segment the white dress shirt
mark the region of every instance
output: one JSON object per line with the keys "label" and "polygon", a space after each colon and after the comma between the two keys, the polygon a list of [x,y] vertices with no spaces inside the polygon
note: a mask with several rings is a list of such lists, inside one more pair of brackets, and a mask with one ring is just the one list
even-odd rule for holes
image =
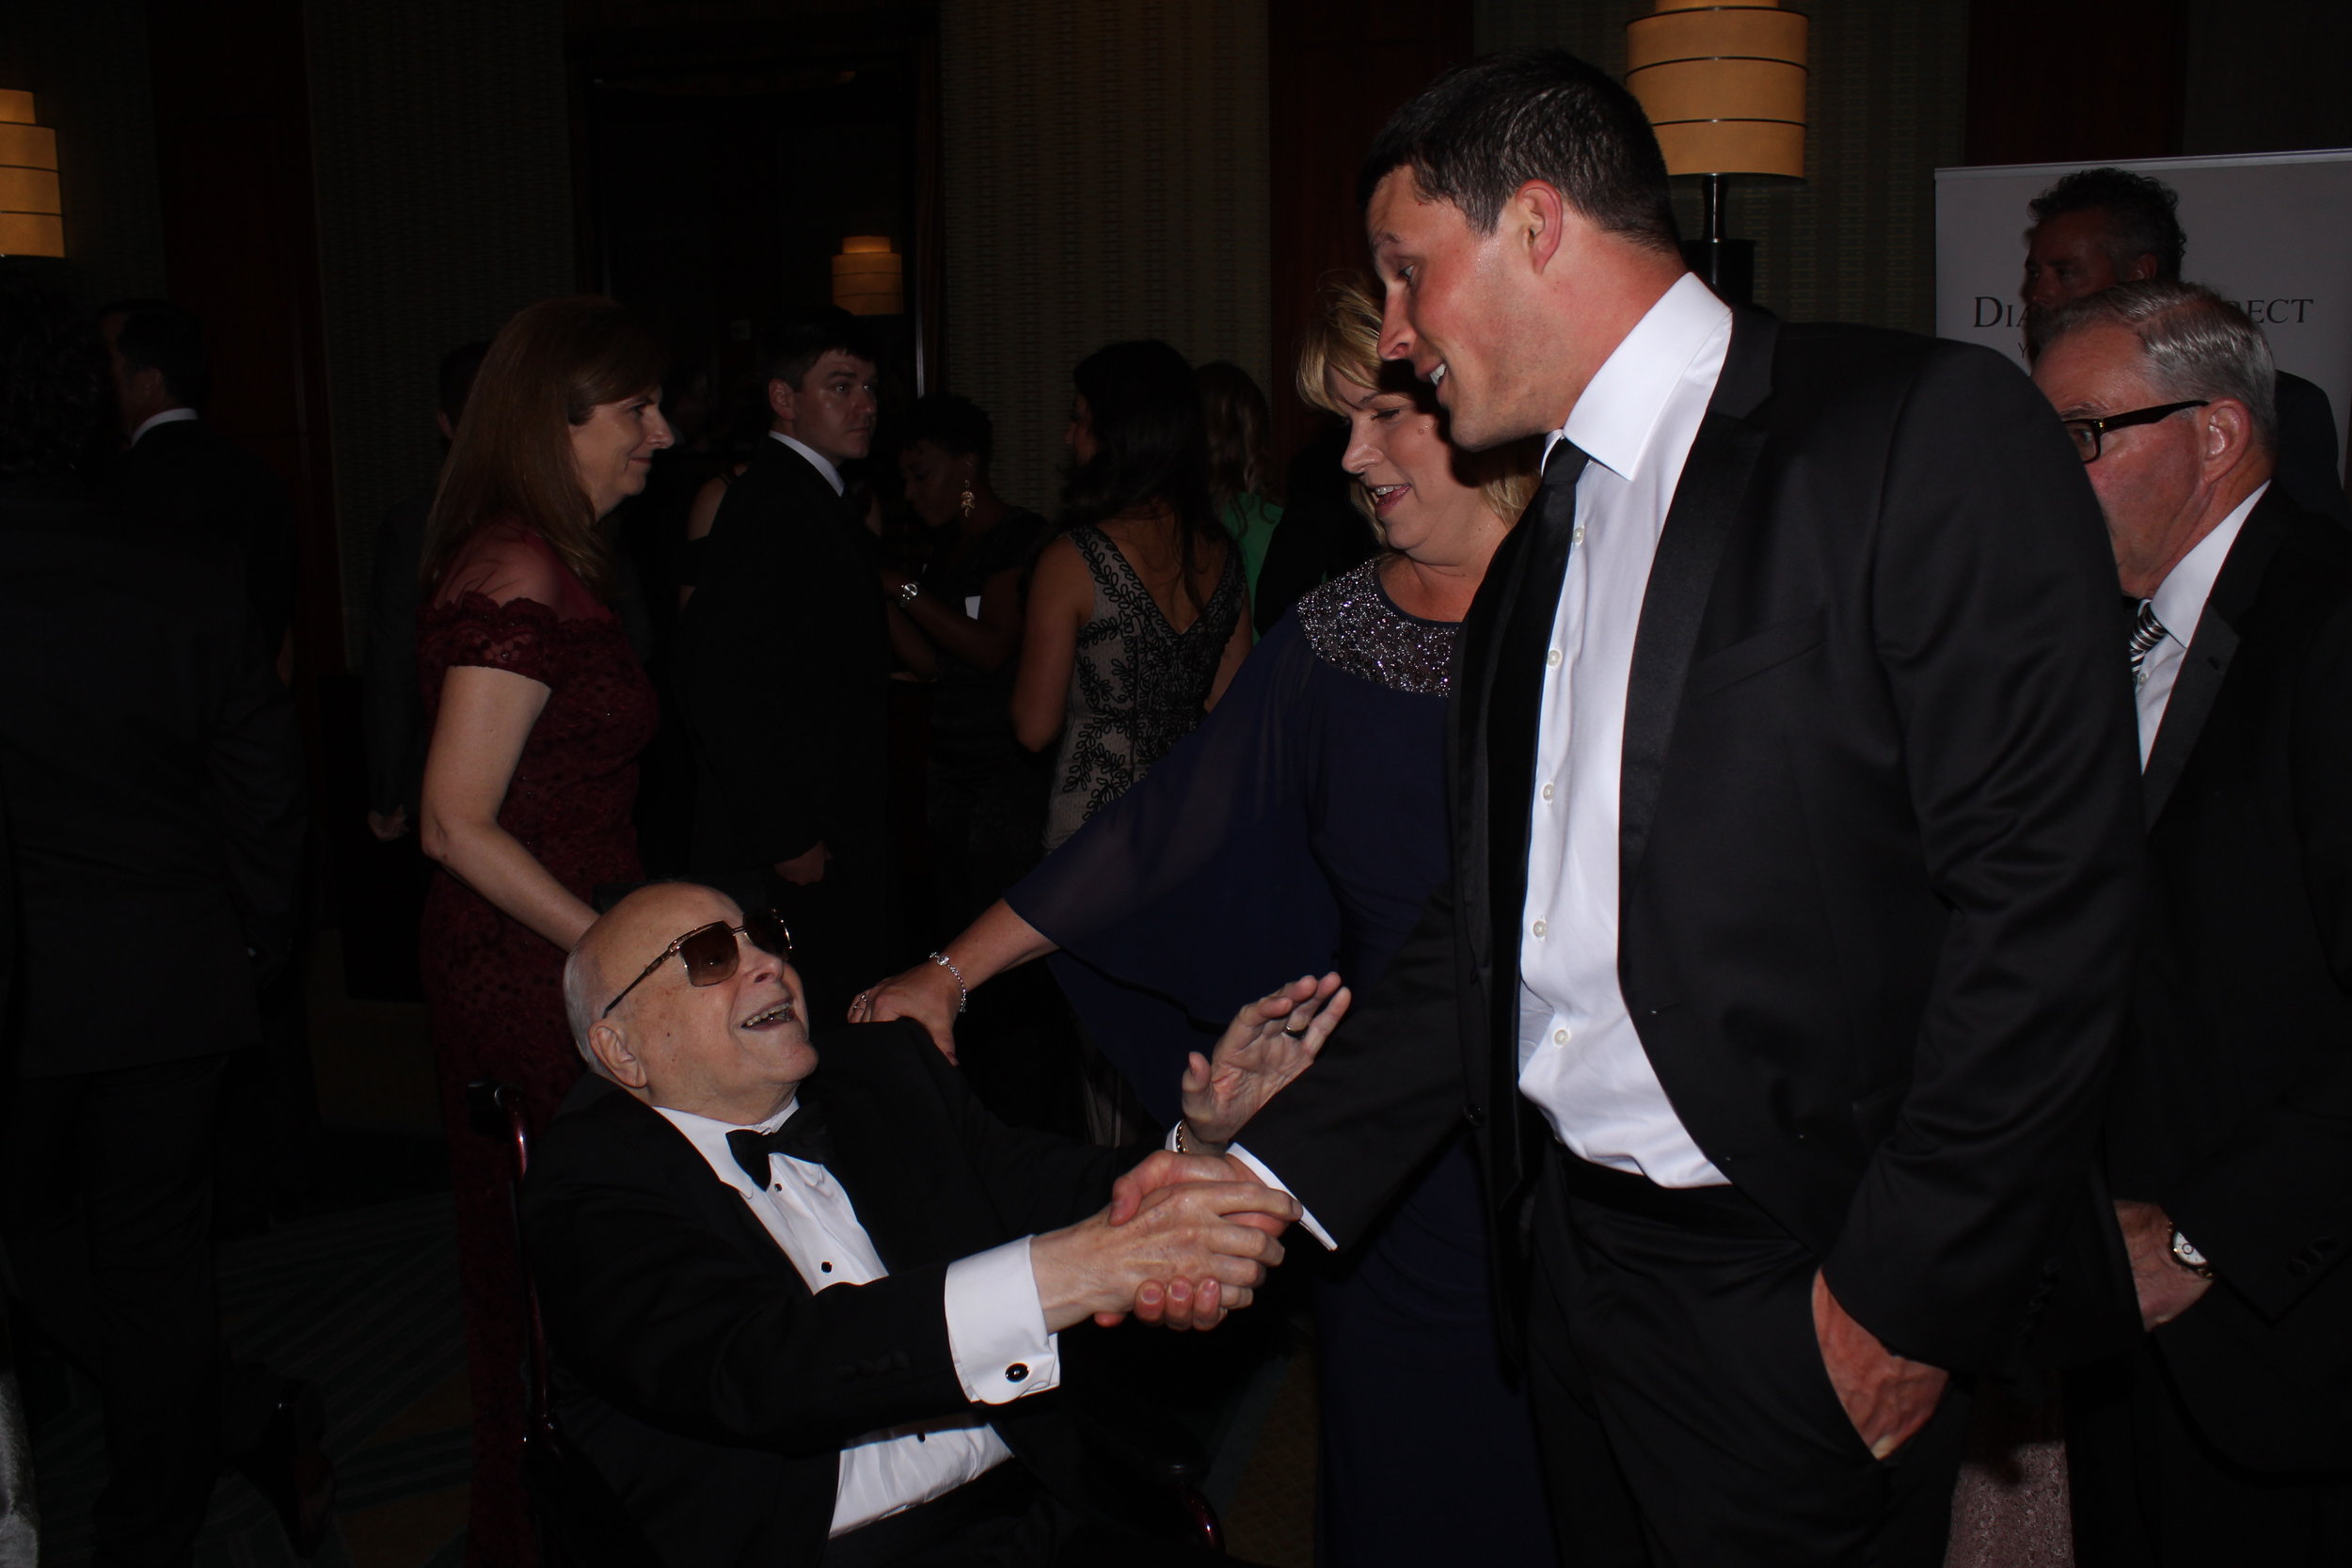
{"label": "white dress shirt", "polygon": [[2166,633],[2140,660],[2137,696],[2140,761],[2145,768],[2189,643],[2193,640],[2207,600],[2244,522],[2269,486],[2267,480],[2253,490],[2171,569],[2149,602]]}
{"label": "white dress shirt", "polygon": [[1545,670],[1529,838],[1527,895],[1520,934],[1519,1085],[1571,1150],[1588,1161],[1676,1187],[1724,1184],[1672,1109],[1630,1019],[1617,979],[1620,784],[1628,688],[1638,625],[1654,556],[1681,472],[1726,359],[1732,312],[1692,275],[1684,275],[1644,316],[1595,374],[1552,443],[1565,437],[1592,457],[1578,483],[1574,533]]}
{"label": "white dress shirt", "polygon": [[174,407],[151,416],[140,423],[132,435],[130,444],[135,447],[141,438],[152,429],[164,424],[197,420],[199,417],[198,410],[188,407]]}
{"label": "white dress shirt", "polygon": [[844,483],[834,464],[817,451],[788,435],[771,430],[770,436],[808,461],[827,482],[838,496],[845,492]]}
{"label": "white dress shirt", "polygon": [[[1028,1256],[1026,1237],[950,1263],[945,1281],[946,1318],[955,1368],[967,1398],[977,1403],[995,1404],[1058,1386],[1057,1336],[1047,1332]],[[865,1285],[887,1274],[847,1194],[822,1165],[773,1153],[770,1181],[763,1190],[737,1163],[725,1136],[737,1127],[682,1111],[654,1107],[687,1137],[719,1179],[737,1191],[814,1293],[837,1285]],[[966,1412],[866,1434],[842,1449],[831,1534],[835,1536],[950,1492],[1013,1456],[981,1416]],[[770,1132],[791,1115],[797,1100],[754,1130]]]}

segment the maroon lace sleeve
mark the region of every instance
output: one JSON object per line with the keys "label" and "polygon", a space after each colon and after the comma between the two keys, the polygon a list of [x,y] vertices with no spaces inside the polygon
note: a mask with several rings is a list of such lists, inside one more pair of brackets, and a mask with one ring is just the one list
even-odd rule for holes
{"label": "maroon lace sleeve", "polygon": [[580,623],[563,621],[554,610],[532,598],[513,598],[502,604],[481,593],[469,592],[449,602],[432,605],[420,613],[420,658],[430,667],[476,666],[505,670],[554,688],[567,667],[580,638]]}

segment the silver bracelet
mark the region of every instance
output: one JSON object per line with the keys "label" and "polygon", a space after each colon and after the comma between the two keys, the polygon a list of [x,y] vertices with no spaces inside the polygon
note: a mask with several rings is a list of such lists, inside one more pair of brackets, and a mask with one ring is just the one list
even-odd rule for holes
{"label": "silver bracelet", "polygon": [[929,960],[946,969],[959,987],[960,996],[957,1016],[962,1016],[968,1007],[969,990],[958,967],[942,952],[934,951],[929,955]]}

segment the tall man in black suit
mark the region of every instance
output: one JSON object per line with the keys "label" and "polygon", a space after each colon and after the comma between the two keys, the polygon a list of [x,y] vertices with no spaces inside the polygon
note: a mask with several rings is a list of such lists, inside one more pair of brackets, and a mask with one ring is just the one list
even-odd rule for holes
{"label": "tall man in black suit", "polygon": [[[2026,343],[2030,356],[2046,335],[2044,318],[2066,304],[2125,281],[2179,279],[2187,240],[2177,215],[2178,194],[2152,177],[2112,167],[2077,170],[2060,179],[2028,204],[2035,223],[2025,233],[2027,251],[2020,294],[2026,307]],[[2339,467],[2340,425],[2324,389],[2304,378],[2280,371],[2275,380],[2276,436],[2272,465],[2275,483],[2300,507],[2352,528],[2352,508]]]}
{"label": "tall man in black suit", "polygon": [[[675,1563],[975,1564],[1190,1561],[1197,1556],[1123,1533],[1089,1491],[1087,1445],[1073,1417],[1059,1337],[1094,1313],[1125,1311],[1140,1283],[1173,1269],[1217,1281],[1223,1306],[1246,1305],[1296,1206],[1254,1181],[1190,1186],[1136,1224],[1112,1227],[1099,1212],[1113,1176],[1140,1151],[1095,1148],[1003,1126],[985,1111],[919,1030],[895,1023],[839,1030],[817,1055],[786,937],[707,887],[670,882],[633,893],[589,929],[565,970],[566,1008],[592,1069],[539,1142],[524,1191],[523,1226],[555,1351],[573,1380],[562,1404],[567,1434],[612,1486],[663,1560]],[[1242,1116],[1232,1095],[1270,1090],[1317,1049],[1337,1013],[1334,976],[1247,1007],[1221,1045],[1222,1109],[1203,1071],[1187,1082],[1186,1108],[1214,1134]]]}
{"label": "tall man in black suit", "polygon": [[283,676],[291,665],[290,635],[296,581],[292,512],[281,482],[264,463],[203,421],[199,411],[209,393],[211,377],[200,323],[189,310],[165,301],[129,301],[108,306],[100,319],[110,352],[119,419],[128,448],[109,485],[108,499],[132,524],[199,532],[227,543],[243,562],[245,594],[255,637]]}
{"label": "tall man in black suit", "polygon": [[113,526],[72,475],[81,426],[72,398],[99,385],[103,363],[94,333],[65,334],[16,280],[0,277],[0,341],[10,349],[0,383],[0,805],[8,818],[20,936],[8,1031],[12,1055],[0,1143],[0,1234],[10,1283],[43,1331],[95,1377],[103,1398],[109,1479],[94,1508],[96,1559],[106,1565],[182,1564],[205,1516],[220,1464],[271,1439],[275,1479],[298,1544],[315,1547],[328,1480],[314,1448],[315,1401],[260,1369],[225,1366],[212,1254],[215,1106],[231,1054],[260,1039],[257,982],[284,964],[297,930],[304,770],[291,695],[249,639],[239,560],[208,535]]}
{"label": "tall man in black suit", "polygon": [[1540,498],[1497,553],[1465,626],[1451,713],[1456,866],[1409,944],[1315,1069],[1245,1129],[1246,1159],[1288,1186],[1331,1239],[1359,1237],[1420,1159],[1467,1119],[1474,1131],[1496,1218],[1499,1291],[1528,1364],[1567,1557],[1578,1562],[1730,1564],[1939,1562],[1965,1401],[1947,1395],[1949,1374],[2006,1366],[2055,1315],[2044,1274],[2069,1223],[2091,1228],[2090,1150],[2129,958],[2137,850],[2127,692],[2109,638],[2114,581],[2082,467],[2024,377],[1994,353],[1860,327],[1792,325],[1721,304],[1682,269],[1658,145],[1630,95],[1570,55],[1521,51],[1445,76],[1390,122],[1364,166],[1369,231],[1387,305],[1382,349],[1433,383],[1465,448],[1554,432]]}
{"label": "tall man in black suit", "polygon": [[2075,436],[2106,518],[2125,594],[2140,602],[2128,654],[2136,679],[2151,870],[2126,1039],[2106,1132],[2106,1168],[2146,1335],[2128,1357],[2069,1381],[2069,1446],[2081,1559],[2087,1565],[2258,1562],[2284,1567],[2352,1561],[2352,1270],[2341,1266],[2352,1241],[2352,546],[2339,528],[2299,507],[2274,478],[2273,363],[2264,337],[2236,307],[2192,284],[2129,283],[2055,311],[2034,377]]}
{"label": "tall man in black suit", "polygon": [[845,503],[842,467],[868,455],[876,419],[875,356],[854,317],[833,308],[786,325],[763,345],[771,431],[749,467],[733,481],[691,567],[695,589],[677,624],[675,683],[700,769],[692,862],[705,876],[732,887],[767,885],[769,899],[795,928],[812,933],[803,966],[820,1017],[840,1018],[852,990],[889,969],[883,948],[889,874],[886,825],[888,638],[872,540]]}

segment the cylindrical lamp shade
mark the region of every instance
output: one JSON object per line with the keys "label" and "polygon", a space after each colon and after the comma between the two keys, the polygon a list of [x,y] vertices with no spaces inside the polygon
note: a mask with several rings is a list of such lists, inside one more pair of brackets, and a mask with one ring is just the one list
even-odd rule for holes
{"label": "cylindrical lamp shade", "polygon": [[59,257],[65,255],[55,131],[32,123],[35,114],[33,94],[20,90],[0,90],[0,255]]}
{"label": "cylindrical lamp shade", "polygon": [[1671,174],[1760,174],[1803,177],[1805,119],[1807,17],[1768,2],[1713,6],[1702,0],[1660,0],[1657,13],[1628,24],[1629,68],[1626,81],[1653,124]]}
{"label": "cylindrical lamp shade", "polygon": [[857,315],[897,315],[904,311],[903,258],[892,252],[888,237],[855,236],[845,239],[843,252],[832,259],[834,305]]}

